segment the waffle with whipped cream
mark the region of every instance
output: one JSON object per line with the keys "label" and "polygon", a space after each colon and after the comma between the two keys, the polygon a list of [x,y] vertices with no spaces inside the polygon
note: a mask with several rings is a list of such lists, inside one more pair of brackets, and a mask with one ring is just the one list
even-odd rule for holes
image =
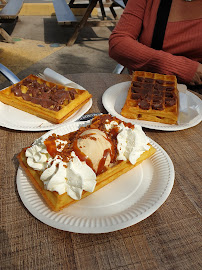
{"label": "waffle with whipped cream", "polygon": [[149,139],[142,130],[140,126],[127,123],[109,115],[101,115],[95,117],[89,125],[80,127],[78,130],[63,135],[51,134],[47,139],[38,138],[31,146],[24,149],[19,153],[18,158],[20,164],[35,187],[40,193],[50,208],[55,211],[58,211],[77,201],[86,197],[116,179],[116,178],[130,170],[155,153],[155,148],[149,143]]}
{"label": "waffle with whipped cream", "polygon": [[1,91],[0,92],[0,101],[6,104],[34,115],[47,120],[54,123],[61,123],[69,117],[85,104],[89,101],[92,96],[88,91],[66,87],[61,85],[46,81],[33,75],[29,75],[29,76],[17,83]]}
{"label": "waffle with whipped cream", "polygon": [[132,80],[125,103],[121,111],[121,115],[127,118],[134,119],[150,121],[158,122],[168,124],[177,124],[178,116],[179,98],[177,86],[177,81],[176,76],[172,75],[164,75],[160,74],[141,71],[135,71],[133,74]]}

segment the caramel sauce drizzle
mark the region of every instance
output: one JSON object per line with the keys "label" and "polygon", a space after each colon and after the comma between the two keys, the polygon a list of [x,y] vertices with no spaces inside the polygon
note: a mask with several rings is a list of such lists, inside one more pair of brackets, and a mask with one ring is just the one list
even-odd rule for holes
{"label": "caramel sauce drizzle", "polygon": [[99,163],[97,171],[97,175],[101,174],[104,170],[105,168],[105,163],[108,156],[109,155],[111,155],[111,151],[109,148],[105,150],[103,154],[103,156]]}
{"label": "caramel sauce drizzle", "polygon": [[57,154],[57,149],[55,139],[54,137],[49,137],[48,139],[44,141],[45,147],[46,145],[47,150],[50,155],[50,156],[54,158]]}

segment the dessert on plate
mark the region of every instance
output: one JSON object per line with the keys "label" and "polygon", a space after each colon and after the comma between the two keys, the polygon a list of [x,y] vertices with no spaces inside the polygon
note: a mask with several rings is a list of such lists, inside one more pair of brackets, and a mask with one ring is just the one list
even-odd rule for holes
{"label": "dessert on plate", "polygon": [[141,126],[127,123],[109,115],[100,115],[95,117],[88,125],[82,126],[77,130],[67,134],[59,135],[53,133],[47,138],[43,137],[39,138],[29,147],[22,149],[18,156],[20,164],[35,187],[52,210],[58,211],[71,204],[87,196],[113,181],[118,177],[130,170],[155,153],[155,148],[149,143],[149,139],[142,130]]}
{"label": "dessert on plate", "polygon": [[125,103],[121,111],[121,115],[127,118],[141,120],[158,122],[168,124],[177,124],[179,109],[179,96],[177,86],[177,81],[176,76],[172,75],[164,75],[155,73],[140,71],[135,71],[132,76],[132,80],[127,96]]}
{"label": "dessert on plate", "polygon": [[92,96],[88,91],[66,87],[61,85],[46,81],[33,75],[29,75],[29,76],[17,83],[1,91],[0,92],[0,101],[6,104],[14,107],[21,110],[37,116],[47,120],[54,123],[61,123],[69,117],[85,104],[89,101]]}

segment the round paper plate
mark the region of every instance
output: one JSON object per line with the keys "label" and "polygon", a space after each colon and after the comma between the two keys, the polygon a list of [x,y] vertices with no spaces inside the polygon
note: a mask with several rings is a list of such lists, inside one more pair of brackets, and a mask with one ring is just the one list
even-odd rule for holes
{"label": "round paper plate", "polygon": [[[150,139],[150,142],[157,150],[154,155],[130,171],[124,174],[106,186],[86,198],[79,201],[73,204],[59,212],[55,212],[51,211],[28,179],[23,170],[19,167],[17,174],[17,188],[22,201],[31,214],[39,220],[48,225],[61,230],[79,233],[106,233],[122,229],[135,224],[150,216],[153,213],[163,204],[171,192],[174,182],[174,169],[172,161],[166,152],[154,141]],[[85,125],[86,123],[77,122],[58,128],[53,132],[61,135],[78,129],[80,125]],[[48,131],[42,138],[48,137],[53,131]]]}
{"label": "round paper plate", "polygon": [[[44,131],[51,130],[60,126],[66,125],[68,123],[76,121],[82,116],[91,108],[92,104],[92,100],[91,98],[88,102],[62,123],[60,124],[55,124],[31,114],[25,112],[0,102],[0,126],[5,127],[11,129],[25,131]],[[85,90],[82,86],[79,86],[80,89]]]}
{"label": "round paper plate", "polygon": [[143,127],[157,130],[172,131],[182,130],[193,127],[201,122],[202,118],[202,103],[201,99],[186,89],[185,85],[178,84],[179,96],[180,103],[179,110],[178,125],[172,125],[155,122],[145,121],[133,119],[129,119],[124,117],[120,114],[126,99],[129,87],[131,83],[130,81],[126,82],[123,82],[112,86],[105,91],[103,95],[102,100],[103,105],[108,112],[112,115],[118,118],[123,121],[141,125]]}

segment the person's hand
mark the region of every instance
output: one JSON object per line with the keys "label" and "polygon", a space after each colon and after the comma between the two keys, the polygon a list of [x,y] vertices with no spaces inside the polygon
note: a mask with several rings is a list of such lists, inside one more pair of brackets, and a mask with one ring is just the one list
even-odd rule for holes
{"label": "person's hand", "polygon": [[199,65],[195,74],[190,84],[193,85],[198,85],[202,84],[202,64],[199,64]]}

